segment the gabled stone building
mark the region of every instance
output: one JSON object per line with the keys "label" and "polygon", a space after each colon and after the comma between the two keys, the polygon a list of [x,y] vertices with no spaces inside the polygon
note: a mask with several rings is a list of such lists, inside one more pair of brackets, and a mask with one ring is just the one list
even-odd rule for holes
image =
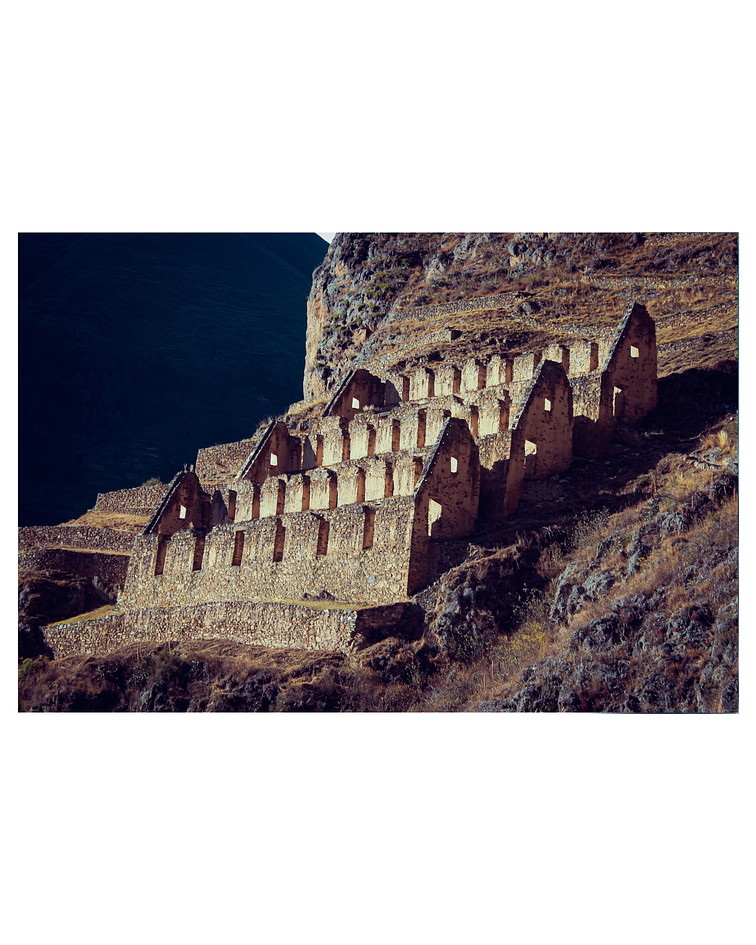
{"label": "gabled stone building", "polygon": [[[318,646],[349,645],[365,638],[365,617],[339,618],[344,633],[333,631],[333,615],[316,617],[307,601],[326,600],[350,614],[404,602],[445,570],[444,545],[471,535],[478,524],[499,522],[517,508],[526,478],[546,478],[569,469],[574,455],[596,454],[606,443],[616,423],[637,421],[656,405],[656,348],[654,323],[642,305],[629,306],[615,334],[603,345],[589,341],[485,360],[470,358],[461,363],[426,363],[407,373],[389,371],[380,376],[361,367],[342,379],[318,418],[297,424],[272,421],[253,449],[246,451],[249,441],[199,450],[195,469],[178,473],[134,544],[120,604],[123,627],[135,638],[166,634],[228,636],[239,622],[254,620],[252,602],[269,602],[267,644]],[[316,629],[298,637],[295,626],[331,620],[326,635]]]}

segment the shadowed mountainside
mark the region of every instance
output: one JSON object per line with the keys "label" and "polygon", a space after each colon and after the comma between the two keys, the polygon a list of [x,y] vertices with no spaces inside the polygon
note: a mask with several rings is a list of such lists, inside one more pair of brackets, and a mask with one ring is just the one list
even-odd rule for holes
{"label": "shadowed mountainside", "polygon": [[193,463],[198,447],[249,437],[263,417],[283,411],[301,389],[307,296],[313,271],[323,260],[328,244],[315,234],[19,234],[19,524],[56,524],[93,506],[97,493],[135,486],[154,476],[168,481],[184,463]]}

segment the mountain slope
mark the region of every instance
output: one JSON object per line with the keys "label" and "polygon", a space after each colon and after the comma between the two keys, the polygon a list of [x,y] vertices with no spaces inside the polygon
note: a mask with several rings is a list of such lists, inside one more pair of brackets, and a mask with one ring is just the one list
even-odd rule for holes
{"label": "mountain slope", "polygon": [[[665,319],[656,326],[660,345],[693,340],[697,358],[684,366],[700,363],[701,348],[712,346],[702,336],[737,326],[737,234],[506,233],[380,234],[337,234],[315,275],[308,302],[307,344],[304,386],[305,398],[325,398],[349,367],[381,360],[383,367],[432,352],[437,345],[422,340],[442,328],[456,328],[455,357],[464,349],[471,354],[549,344],[548,333],[563,337],[613,326],[630,298],[645,303],[653,317]],[[481,303],[488,297],[492,302],[469,314],[435,316],[428,306],[463,301]],[[708,364],[734,355],[737,339],[705,353]],[[685,359],[663,348],[659,371],[679,370]],[[406,317],[406,312],[418,306],[425,308]]]}
{"label": "mountain slope", "polygon": [[19,444],[20,524],[53,524],[79,514],[93,504],[97,493],[137,485],[154,475],[166,481],[185,463],[193,462],[199,447],[246,438],[266,415],[282,411],[297,395],[302,372],[305,304],[313,270],[322,260],[328,243],[313,234],[19,234]]}
{"label": "mountain slope", "polygon": [[[322,409],[322,398],[354,364],[411,364],[423,358],[462,357],[613,328],[629,297],[644,300],[656,321],[659,346],[659,406],[634,427],[621,427],[600,459],[576,459],[569,470],[547,481],[527,480],[518,510],[502,524],[480,522],[478,531],[464,540],[466,559],[413,598],[424,615],[423,628],[398,626],[396,635],[354,654],[268,650],[225,642],[123,649],[102,658],[47,660],[34,649],[20,667],[20,708],[47,711],[419,711],[738,712],[738,238],[736,234],[340,234],[314,277],[308,307],[307,401],[291,408],[299,418]],[[412,307],[482,298],[480,308],[406,310]]]}

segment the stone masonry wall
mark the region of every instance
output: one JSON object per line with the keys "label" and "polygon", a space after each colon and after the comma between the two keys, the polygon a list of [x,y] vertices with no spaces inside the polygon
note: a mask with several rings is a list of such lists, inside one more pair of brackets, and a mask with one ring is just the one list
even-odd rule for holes
{"label": "stone masonry wall", "polygon": [[200,449],[197,455],[195,471],[201,480],[205,481],[221,483],[230,481],[235,477],[250,454],[256,442],[255,438],[248,438],[237,442],[229,443]]}
{"label": "stone masonry wall", "polygon": [[[306,593],[315,598],[325,590],[337,600],[380,604],[406,597],[409,539],[414,510],[414,496],[387,498],[376,506],[357,504],[331,509],[280,515],[212,529],[204,538],[189,531],[176,533],[167,541],[162,574],[155,574],[160,536],[142,535],[137,539],[121,604],[126,609],[169,606],[225,600],[274,599],[302,599]],[[202,542],[201,557],[197,558],[198,542]]]}
{"label": "stone masonry wall", "polygon": [[70,547],[128,554],[132,548],[136,537],[132,534],[111,529],[86,526],[28,526],[18,528],[18,540],[19,550],[27,550],[32,548],[65,546]]}
{"label": "stone masonry wall", "polygon": [[18,569],[33,571],[59,571],[91,577],[98,576],[112,585],[123,586],[127,575],[129,556],[125,554],[117,554],[59,549],[36,548],[20,552],[18,558]]}
{"label": "stone masonry wall", "polygon": [[117,648],[146,641],[182,643],[212,639],[223,639],[251,645],[322,650],[352,650],[387,635],[406,613],[406,605],[401,603],[384,607],[362,608],[313,607],[308,605],[258,602],[216,602],[177,608],[153,608],[127,613],[117,613],[93,620],[48,626],[43,632],[56,660],[73,655],[103,655]]}
{"label": "stone masonry wall", "polygon": [[99,494],[93,510],[100,511],[121,512],[141,515],[150,514],[163,497],[168,487],[166,484],[138,487]]}

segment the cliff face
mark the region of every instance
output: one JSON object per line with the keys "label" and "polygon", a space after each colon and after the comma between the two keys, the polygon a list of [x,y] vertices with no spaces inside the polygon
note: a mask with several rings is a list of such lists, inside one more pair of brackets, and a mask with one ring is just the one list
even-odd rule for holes
{"label": "cliff face", "polygon": [[[455,297],[471,297],[494,292],[513,273],[524,272],[522,251],[526,251],[525,245],[512,244],[512,234],[380,234],[337,234],[323,263],[314,274],[312,290],[308,299],[306,359],[304,391],[307,398],[321,398],[331,390],[337,377],[350,366],[379,327],[386,324],[396,309],[425,305]],[[540,261],[546,251],[546,242],[533,236],[532,250]]]}
{"label": "cliff face", "polygon": [[[610,325],[629,296],[646,303],[653,315],[697,312],[699,316],[724,305],[735,313],[737,291],[725,281],[737,275],[737,236],[733,234],[606,234],[506,233],[380,234],[337,234],[321,266],[315,271],[308,301],[304,393],[306,399],[324,399],[347,370],[396,349],[396,360],[406,354],[402,347],[439,326],[422,313],[413,313],[413,323],[401,323],[396,314],[414,307],[497,297],[491,308],[518,310],[519,323],[499,326],[502,341],[505,327],[512,345],[512,329],[551,328],[564,331],[564,322],[595,326],[605,320]],[[492,339],[492,320],[489,316],[477,325],[469,319],[459,327],[468,337],[460,339],[474,350]],[[526,319],[537,313],[539,326]]]}

